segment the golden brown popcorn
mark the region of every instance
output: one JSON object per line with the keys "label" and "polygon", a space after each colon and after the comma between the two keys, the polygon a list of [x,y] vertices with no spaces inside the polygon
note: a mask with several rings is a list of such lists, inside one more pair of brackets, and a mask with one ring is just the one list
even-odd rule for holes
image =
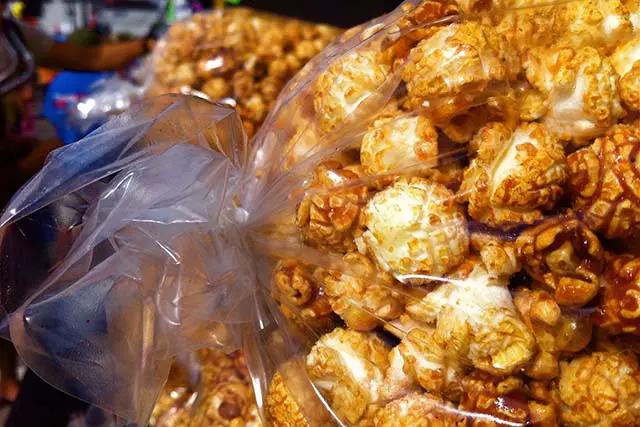
{"label": "golden brown popcorn", "polygon": [[629,334],[640,335],[640,258],[628,255],[613,256],[608,260],[603,279],[604,290],[601,303],[594,315],[594,321],[609,333],[614,334]]}
{"label": "golden brown popcorn", "polygon": [[490,225],[508,227],[520,224],[528,224],[543,217],[542,210],[551,209],[562,194],[562,186],[566,179],[566,162],[563,148],[542,124],[534,123],[522,123],[515,131],[500,123],[491,123],[480,130],[470,145],[478,147],[477,155],[465,172],[463,183],[458,192],[460,200],[469,202],[469,214],[475,219]]}
{"label": "golden brown popcorn", "polygon": [[549,48],[543,47],[531,49],[523,63],[528,81],[545,97],[543,122],[549,131],[562,140],[573,140],[579,143],[602,134],[620,118],[625,114],[621,105],[616,75],[609,60],[592,47],[575,48],[566,44],[557,44]]}
{"label": "golden brown popcorn", "polygon": [[343,262],[350,267],[346,272],[329,271],[325,279],[325,295],[329,299],[333,311],[341,317],[349,328],[359,331],[366,331],[374,329],[385,321],[393,320],[402,314],[405,309],[399,294],[399,289],[390,276],[378,272],[373,264],[366,256],[356,252],[349,252],[343,258]]}
{"label": "golden brown popcorn", "polygon": [[496,34],[492,28],[475,22],[463,22],[434,29],[431,36],[424,39],[410,51],[408,60],[402,71],[402,78],[407,84],[409,106],[413,108],[423,106],[429,107],[438,120],[454,116],[467,110],[485,94],[492,82],[513,80],[520,70],[520,64],[516,54],[512,51],[505,38]]}
{"label": "golden brown popcorn", "polygon": [[561,363],[561,371],[557,389],[560,401],[560,417],[565,426],[574,427],[636,426],[640,417],[640,370],[635,357],[628,354],[608,352],[596,352]]}
{"label": "golden brown popcorn", "polygon": [[305,123],[296,128],[296,131],[283,147],[283,162],[282,169],[288,170],[309,157],[320,149],[317,145],[321,139],[321,135],[314,121],[309,123]]}
{"label": "golden brown popcorn", "polygon": [[368,188],[363,185],[355,185],[349,186],[349,182],[356,182],[362,176],[361,165],[344,166],[340,161],[327,161],[318,166],[307,194],[298,208],[297,217],[297,223],[306,242],[313,246],[340,252],[347,252],[356,248],[354,238],[361,234],[363,228],[361,214],[370,196]]}
{"label": "golden brown popcorn", "polygon": [[618,46],[610,58],[611,63],[618,78],[618,83],[620,90],[620,97],[626,107],[632,110],[640,111],[640,32],[635,38],[622,45]]}
{"label": "golden brown popcorn", "polygon": [[515,377],[496,377],[480,371],[476,371],[464,378],[463,383],[464,394],[459,407],[469,418],[468,427],[497,427],[506,425],[513,426],[528,426],[553,427],[558,426],[556,409],[554,405],[536,401],[530,396],[522,379]]}
{"label": "golden brown popcorn", "polygon": [[430,292],[420,301],[407,303],[406,311],[415,319],[435,327],[433,339],[449,353],[449,357],[471,365],[478,369],[497,375],[510,375],[522,367],[533,357],[535,350],[535,340],[516,311],[508,287],[508,278],[491,275],[480,261],[472,259],[463,264],[443,283]]}
{"label": "golden brown popcorn", "polygon": [[378,89],[390,76],[390,66],[386,63],[382,54],[373,50],[362,50],[353,52],[341,57],[322,73],[317,80],[314,98],[314,104],[321,127],[325,131],[330,131],[357,109],[359,105],[371,95],[375,93]]}
{"label": "golden brown popcorn", "polygon": [[522,57],[527,51],[535,47],[550,45],[564,33],[563,29],[559,28],[554,24],[558,13],[559,5],[550,5],[546,2],[541,2],[534,0],[526,0],[522,1],[509,2],[508,9],[492,14],[491,21],[495,23],[497,33],[506,37],[510,44]]}
{"label": "golden brown popcorn", "polygon": [[357,241],[359,251],[371,254],[381,269],[392,274],[402,282],[419,284],[430,280],[434,276],[441,276],[454,268],[463,261],[468,249],[468,234],[464,217],[459,206],[455,203],[454,194],[441,184],[433,183],[423,178],[401,178],[392,185],[374,195],[364,210],[363,222],[367,230]]}
{"label": "golden brown popcorn", "polygon": [[620,124],[613,127],[602,137],[597,139],[594,143],[568,156],[569,174],[569,189],[572,194],[575,209],[583,213],[585,223],[591,230],[598,231],[608,238],[620,238],[631,237],[640,230],[640,178],[637,168],[637,154],[640,147],[640,120],[628,125]]}
{"label": "golden brown popcorn", "polygon": [[438,165],[438,133],[428,118],[419,115],[413,116],[402,115],[398,113],[392,116],[376,120],[362,139],[360,159],[363,166],[369,175],[376,175],[394,172],[403,172],[409,170],[415,173],[427,172]]}
{"label": "golden brown popcorn", "polygon": [[589,317],[569,312],[563,312],[551,295],[544,291],[518,288],[514,297],[514,304],[535,338],[539,348],[538,353],[527,370],[527,374],[531,377],[540,380],[549,380],[557,376],[559,372],[558,358],[563,355],[575,353],[583,349],[589,343],[592,333],[592,325]]}
{"label": "golden brown popcorn", "polygon": [[501,122],[513,130],[517,127],[519,117],[518,110],[520,106],[517,102],[517,98],[512,90],[497,96],[491,96],[479,105],[473,106],[468,110],[452,118],[436,123],[437,127],[451,140],[460,143],[464,143],[469,142],[478,131],[488,123],[496,121]]}
{"label": "golden brown popcorn", "polygon": [[202,92],[209,96],[213,100],[218,100],[222,98],[228,97],[231,93],[231,89],[225,78],[216,77],[206,81],[202,88]]}
{"label": "golden brown popcorn", "polygon": [[373,426],[377,427],[444,427],[465,426],[464,419],[452,404],[441,399],[441,398],[426,393],[424,394],[412,394],[393,401],[384,406],[376,415]]}
{"label": "golden brown popcorn", "polygon": [[384,378],[384,372],[388,365],[388,357],[389,349],[375,334],[356,332],[337,328],[332,332],[322,336],[316,343],[307,357],[307,367],[311,380],[327,399],[331,407],[339,418],[353,424],[357,423],[365,416],[374,415],[368,410],[369,406],[378,403]]}
{"label": "golden brown popcorn", "polygon": [[323,283],[325,273],[319,268],[294,259],[284,259],[277,264],[274,274],[273,283],[275,288],[273,293],[275,300],[279,302],[284,309],[284,314],[317,327],[332,326],[336,320],[332,314],[330,301],[325,294]]}
{"label": "golden brown popcorn", "polygon": [[259,416],[256,411],[254,396],[250,385],[242,382],[233,381],[219,381],[212,389],[208,390],[205,399],[200,408],[201,414],[196,414],[195,419],[201,418],[203,424],[229,427],[242,426],[260,426]]}
{"label": "golden brown popcorn", "polygon": [[590,46],[597,49],[610,50],[629,39],[633,32],[633,25],[630,19],[630,13],[624,6],[622,0],[586,0],[582,1],[574,1],[559,5],[554,21],[555,33],[561,33],[562,41],[576,48]]}
{"label": "golden brown popcorn", "polygon": [[592,232],[573,214],[546,218],[542,223],[523,232],[518,238],[516,243],[519,257],[524,263],[527,271],[533,278],[545,284],[547,288],[551,290],[556,302],[563,306],[581,306],[592,300],[597,294],[600,288],[600,277],[604,264],[604,251],[600,242],[596,235]]}
{"label": "golden brown popcorn", "polygon": [[[450,400],[458,400],[461,392],[461,381],[468,366],[468,363],[458,347],[466,345],[457,341],[446,342],[446,339],[453,339],[457,337],[437,335],[438,331],[432,326],[413,321],[415,323],[402,325],[404,329],[404,334],[399,345],[393,348],[389,356],[389,367],[386,371],[382,396],[385,400],[394,399],[410,392],[417,391],[421,387],[429,392],[442,396]],[[456,324],[464,328],[464,324]]]}
{"label": "golden brown popcorn", "polygon": [[273,378],[269,388],[269,392],[266,398],[265,406],[268,414],[268,418],[274,427],[308,427],[309,425],[303,414],[301,413],[297,403],[289,391],[284,382],[280,373],[276,373]]}
{"label": "golden brown popcorn", "polygon": [[521,270],[522,266],[518,258],[516,249],[514,244],[508,236],[495,235],[487,233],[475,232],[471,236],[471,247],[479,253],[482,262],[486,268],[488,273],[497,277],[507,278]]}

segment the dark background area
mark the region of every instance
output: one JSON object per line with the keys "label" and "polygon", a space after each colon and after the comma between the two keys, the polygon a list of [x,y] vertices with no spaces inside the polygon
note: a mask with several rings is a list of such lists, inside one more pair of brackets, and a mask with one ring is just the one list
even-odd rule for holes
{"label": "dark background area", "polygon": [[290,16],[310,21],[326,23],[345,28],[351,27],[374,18],[391,11],[400,4],[402,0],[295,0],[252,0],[241,2],[241,6],[258,9],[282,15]]}

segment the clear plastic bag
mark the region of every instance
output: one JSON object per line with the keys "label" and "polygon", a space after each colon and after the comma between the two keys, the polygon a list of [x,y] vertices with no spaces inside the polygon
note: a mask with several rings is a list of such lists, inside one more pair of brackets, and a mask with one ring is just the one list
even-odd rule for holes
{"label": "clear plastic bag", "polygon": [[314,24],[268,14],[245,8],[234,8],[197,14],[185,21],[174,24],[164,39],[159,42],[153,53],[152,70],[152,79],[149,90],[150,96],[166,93],[192,94],[209,100],[225,102],[238,111],[249,136],[253,135],[267,115],[277,96],[288,80],[304,66],[306,62],[322,50],[341,31],[326,25]]}
{"label": "clear plastic bag", "polygon": [[[58,151],[43,171],[14,198],[0,224],[11,223],[2,241],[4,254],[14,254],[7,245],[29,233],[15,227],[45,206],[58,206],[67,194],[87,200],[89,208],[70,250],[44,282],[36,281],[38,269],[21,270],[38,291],[12,297],[11,335],[21,353],[47,380],[79,371],[58,362],[72,359],[115,374],[98,395],[81,395],[129,418],[144,419],[149,395],[156,393],[166,358],[185,346],[243,347],[262,417],[273,425],[473,426],[488,425],[636,425],[640,415],[640,370],[637,359],[640,212],[638,170],[640,143],[637,97],[638,2],[576,1],[551,4],[406,1],[396,11],[345,33],[309,62],[284,89],[262,127],[247,148],[236,117],[232,128],[215,125],[216,133],[204,131],[209,120],[193,104],[221,115],[219,108],[182,98],[159,114],[153,103],[96,133],[79,145],[91,160],[60,179],[50,179],[72,152]],[[54,332],[84,330],[80,309],[95,301],[129,302],[108,319],[114,326],[98,341]],[[139,121],[147,125],[117,135],[137,142],[100,163],[94,152],[109,134]],[[47,301],[67,298],[83,301],[57,326],[47,316]],[[165,293],[175,268],[207,279],[206,293],[192,276],[180,276],[180,291]],[[201,145],[150,144],[138,158],[140,140],[196,141]],[[86,260],[85,253],[113,254],[121,255],[116,264]],[[2,284],[12,271],[19,258],[2,256]],[[45,345],[49,336],[71,349],[63,354]],[[103,375],[75,379],[92,391]],[[126,279],[122,293],[100,290]],[[137,191],[117,193],[129,178]],[[125,261],[147,267],[136,276]],[[87,364],[96,353],[111,362]],[[93,246],[95,231],[105,244]],[[68,383],[52,382],[77,394]],[[164,188],[161,199],[147,198]],[[199,176],[210,169],[211,181]]]}

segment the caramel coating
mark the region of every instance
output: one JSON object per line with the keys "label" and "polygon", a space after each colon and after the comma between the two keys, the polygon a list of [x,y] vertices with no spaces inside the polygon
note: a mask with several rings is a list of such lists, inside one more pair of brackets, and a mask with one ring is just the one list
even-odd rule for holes
{"label": "caramel coating", "polygon": [[287,259],[279,261],[274,273],[273,283],[275,287],[273,294],[275,300],[281,304],[284,313],[295,320],[312,325],[318,328],[332,326],[335,322],[329,299],[324,293],[323,281],[325,274],[322,269],[293,259]]}
{"label": "caramel coating", "polygon": [[460,200],[469,202],[468,210],[471,217],[489,225],[507,227],[519,224],[529,224],[543,217],[542,210],[551,209],[562,194],[562,186],[566,179],[566,162],[563,148],[542,124],[534,123],[522,123],[514,132],[502,123],[491,123],[482,129],[470,144],[477,147],[477,155],[465,172],[463,183],[457,194]]}
{"label": "caramel coating", "polygon": [[512,80],[520,69],[519,60],[504,38],[496,33],[491,27],[472,22],[465,22],[436,28],[431,36],[422,40],[410,51],[408,60],[402,71],[402,78],[407,84],[409,107],[427,106],[434,109],[434,115],[439,118],[452,117],[465,111],[478,101],[491,82]]}
{"label": "caramel coating", "polygon": [[374,427],[445,427],[464,426],[464,419],[449,402],[444,401],[436,396],[427,393],[423,394],[412,394],[393,401],[384,406],[381,410],[377,412],[374,422]]}
{"label": "caramel coating", "polygon": [[427,172],[436,167],[438,163],[438,136],[435,128],[426,117],[418,116],[404,116],[396,114],[391,117],[376,120],[371,129],[362,137],[361,152],[361,163],[369,175],[375,175],[393,172],[403,172],[407,170],[415,170],[416,173]]}
{"label": "caramel coating", "polygon": [[381,270],[391,273],[402,282],[418,284],[428,281],[430,276],[440,276],[454,268],[461,263],[468,250],[468,236],[463,216],[459,207],[454,200],[454,195],[445,187],[422,178],[402,178],[389,187],[375,194],[366,207],[363,214],[363,222],[367,229],[357,242],[360,252],[371,254]]}
{"label": "caramel coating", "polygon": [[616,76],[609,60],[603,56],[593,47],[576,48],[569,44],[557,44],[548,48],[542,47],[531,49],[523,63],[528,81],[545,97],[543,122],[550,131],[562,140],[573,140],[578,143],[600,135],[617,122],[625,113],[620,103],[620,96]]}
{"label": "caramel coating", "polygon": [[589,317],[579,315],[561,311],[560,307],[550,294],[544,291],[520,288],[515,291],[514,304],[538,343],[539,352],[526,371],[529,376],[538,380],[549,380],[557,376],[559,372],[558,358],[563,355],[570,355],[584,349],[591,339],[592,327]]}
{"label": "caramel coating", "polygon": [[562,306],[582,306],[592,300],[598,292],[600,287],[600,277],[604,264],[604,250],[597,236],[592,232],[573,214],[547,218],[538,225],[523,232],[518,238],[516,244],[518,255],[523,262],[528,273],[535,279],[545,284],[548,289],[552,290],[555,301]]}
{"label": "caramel coating", "polygon": [[640,335],[640,258],[629,255],[612,256],[608,261],[603,277],[604,289],[601,303],[594,315],[594,321],[602,328],[612,334],[629,334]]}
{"label": "caramel coating", "polygon": [[316,343],[307,357],[307,369],[312,380],[326,398],[338,417],[354,424],[360,421],[364,417],[372,416],[369,406],[375,404],[379,399],[385,371],[388,364],[387,360],[389,349],[375,334],[361,333],[337,328],[330,333],[322,336]]}
{"label": "caramel coating", "polygon": [[554,427],[558,425],[557,420],[557,413],[555,405],[537,401],[530,396],[522,379],[513,376],[501,378],[492,376],[484,372],[476,371],[465,377],[462,383],[464,392],[459,408],[469,415],[469,427],[496,427],[505,425],[524,426]]}
{"label": "caramel coating", "polygon": [[636,358],[628,354],[605,352],[595,352],[561,364],[561,372],[557,388],[561,404],[560,409],[561,419],[565,426],[572,427],[636,426],[640,415],[640,371]]}
{"label": "caramel coating", "polygon": [[[305,242],[315,247],[324,248],[339,252],[346,252],[356,249],[354,238],[360,235],[363,229],[361,214],[370,196],[368,188],[363,185],[348,186],[349,181],[357,181],[362,175],[361,167],[357,165],[344,166],[340,161],[328,161],[318,166],[307,195],[298,207],[297,222]],[[331,191],[331,187],[346,187]]]}
{"label": "caramel coating", "polygon": [[330,271],[325,279],[326,295],[330,302],[332,310],[341,317],[349,328],[358,331],[369,331],[380,325],[385,321],[393,320],[403,313],[404,306],[395,288],[392,278],[387,275],[379,273],[372,262],[365,256],[356,252],[346,253],[342,260],[351,268],[345,272]]}
{"label": "caramel coating", "polygon": [[333,129],[357,109],[360,104],[377,91],[380,86],[390,77],[390,66],[386,63],[383,54],[374,50],[364,50],[347,54],[336,61],[317,78],[314,99],[314,105],[321,128],[327,132]]}
{"label": "caramel coating", "polygon": [[575,208],[583,214],[586,225],[591,229],[599,232],[609,238],[620,238],[631,237],[640,230],[640,174],[638,170],[638,158],[637,154],[640,149],[640,120],[628,125],[619,124],[613,127],[602,137],[597,139],[593,144],[570,155],[567,159],[569,167],[569,188],[572,194]]}

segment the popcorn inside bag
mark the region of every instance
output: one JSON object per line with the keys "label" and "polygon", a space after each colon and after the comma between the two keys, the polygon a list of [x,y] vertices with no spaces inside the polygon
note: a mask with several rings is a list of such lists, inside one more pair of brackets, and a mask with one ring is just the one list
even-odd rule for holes
{"label": "popcorn inside bag", "polygon": [[265,402],[266,417],[276,426],[337,424],[352,426],[529,426],[636,426],[640,417],[640,374],[637,339],[640,314],[640,254],[637,242],[640,230],[640,120],[638,98],[640,91],[640,9],[637,1],[503,2],[408,1],[390,14],[348,31],[315,59],[286,87],[258,136],[254,156],[268,206],[258,206],[252,238],[258,249],[271,255],[275,266],[270,286],[282,327],[275,340],[286,330],[300,345],[289,359],[271,355],[275,370]]}
{"label": "popcorn inside bag", "polygon": [[[637,426],[640,413],[639,321],[640,317],[640,118],[638,100],[640,5],[637,0],[571,1],[561,3],[411,0],[389,14],[345,32],[311,60],[282,91],[262,127],[248,145],[239,118],[221,106],[186,97],[162,97],[120,117],[75,146],[54,153],[44,170],[15,197],[2,217],[2,250],[30,257],[12,248],[41,207],[78,208],[63,248],[47,270],[31,277],[27,291],[2,283],[15,272],[12,257],[1,257],[2,307],[8,312],[11,337],[30,366],[58,387],[127,418],[146,422],[174,355],[204,347],[243,348],[260,415],[268,426]],[[66,169],[82,153],[81,168]]]}

